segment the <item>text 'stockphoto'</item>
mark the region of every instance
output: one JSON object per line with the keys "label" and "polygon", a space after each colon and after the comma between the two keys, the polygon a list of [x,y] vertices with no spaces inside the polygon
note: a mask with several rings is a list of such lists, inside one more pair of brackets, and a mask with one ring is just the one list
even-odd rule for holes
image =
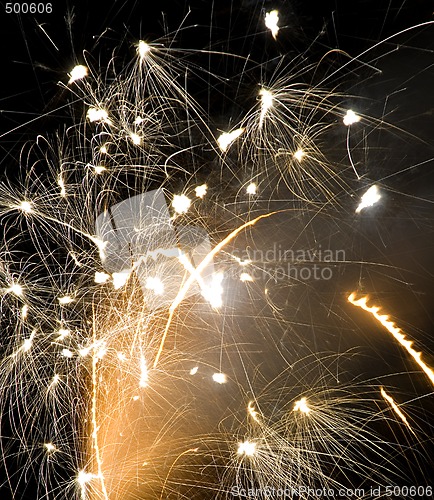
{"label": "text 'stockphoto'", "polygon": [[11,2],[0,5],[3,77],[0,83],[0,498],[22,500],[75,500],[386,499],[433,498],[434,480],[434,6],[427,0],[354,1],[236,0],[65,2]]}

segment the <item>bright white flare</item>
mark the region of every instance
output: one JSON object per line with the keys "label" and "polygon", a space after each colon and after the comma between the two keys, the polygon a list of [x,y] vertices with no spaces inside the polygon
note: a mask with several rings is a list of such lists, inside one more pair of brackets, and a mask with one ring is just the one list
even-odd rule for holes
{"label": "bright white flare", "polygon": [[118,358],[121,362],[125,362],[127,359],[126,355],[125,354],[121,352],[117,352],[117,356]]}
{"label": "bright white flare", "polygon": [[302,160],[306,153],[301,149],[298,149],[293,155],[299,162],[302,161]]}
{"label": "bright white flare", "polygon": [[227,378],[226,374],[222,373],[214,373],[212,377],[213,381],[219,384],[223,384],[227,382]]}
{"label": "bright white flare", "polygon": [[251,195],[255,195],[257,192],[257,185],[253,182],[249,184],[246,189],[247,194]]}
{"label": "bright white flare", "polygon": [[294,406],[293,411],[299,411],[306,414],[310,412],[311,410],[308,406],[306,397],[302,397],[301,399],[295,402]]}
{"label": "bright white flare", "polygon": [[53,453],[58,450],[56,448],[52,443],[45,443],[44,446],[45,450],[46,448],[47,453]]}
{"label": "bright white flare", "polygon": [[197,366],[193,367],[190,371],[190,375],[195,375],[198,371],[199,367]]}
{"label": "bright white flare", "polygon": [[66,337],[70,335],[70,330],[68,329],[64,329],[62,328],[57,331],[58,335],[55,340],[58,341],[64,340]]}
{"label": "bright white flare", "polygon": [[226,152],[229,146],[244,132],[244,128],[240,128],[230,132],[226,133],[226,132],[221,134],[217,140],[217,142],[221,150],[221,151]]}
{"label": "bright white flare", "polygon": [[134,145],[140,145],[142,143],[142,139],[138,134],[134,133],[130,133],[130,137]]}
{"label": "bright white flare", "polygon": [[22,319],[26,319],[27,317],[29,308],[27,304],[26,304],[22,307],[21,311],[21,315]]}
{"label": "bright white flare", "polygon": [[71,79],[67,82],[70,84],[77,80],[79,80],[87,76],[88,74],[88,69],[86,66],[82,65],[78,65],[74,67],[69,75]]}
{"label": "bright white flare", "polygon": [[261,127],[265,116],[267,112],[273,105],[273,97],[272,93],[268,90],[262,87],[259,93],[261,97],[261,111],[259,125]]}
{"label": "bright white flare", "polygon": [[73,302],[74,299],[68,295],[66,296],[58,297],[58,300],[61,305],[65,305],[70,303]]}
{"label": "bright white flare", "polygon": [[203,185],[198,186],[195,188],[195,192],[196,196],[202,199],[206,194],[208,188],[206,184],[201,184]]}
{"label": "bright white flare", "polygon": [[238,449],[237,452],[239,455],[252,456],[255,454],[256,448],[256,443],[245,440],[243,443],[239,443]]}
{"label": "bright white flare", "polygon": [[110,277],[110,275],[103,272],[95,272],[94,282],[98,284],[102,284],[107,282],[107,281]]}
{"label": "bright white flare", "polygon": [[128,280],[130,273],[129,271],[122,271],[124,272],[114,273],[112,275],[113,281],[113,285],[115,290],[119,289],[125,285]]}
{"label": "bright white flare", "polygon": [[204,298],[208,301],[213,308],[218,308],[222,306],[223,302],[222,298],[223,292],[222,282],[223,280],[223,273],[214,273],[212,276],[212,280],[211,285],[202,289],[202,294]]}
{"label": "bright white flare", "polygon": [[247,273],[242,273],[240,276],[240,281],[245,282],[252,282],[254,281],[252,277],[252,276]]}
{"label": "bright white flare", "polygon": [[156,277],[148,277],[146,281],[145,289],[151,290],[157,295],[162,295],[164,291],[164,285],[160,278]]}
{"label": "bright white flare", "polygon": [[90,107],[87,113],[87,116],[90,122],[104,121],[105,122],[109,123],[108,114],[106,110],[100,108],[96,108]]}
{"label": "bright white flare", "polygon": [[146,362],[144,356],[141,356],[140,367],[141,371],[141,375],[139,385],[142,389],[143,388],[148,386],[149,378],[148,370]]}
{"label": "bright white flare", "polygon": [[[84,470],[80,470],[77,476],[77,482],[81,488],[82,490],[82,494],[85,490],[85,485],[90,482],[90,481],[96,477],[94,474],[85,472]],[[85,498],[84,493],[82,497],[83,498]]]}
{"label": "bright white flare", "polygon": [[102,166],[93,166],[93,167],[95,171],[95,173],[100,174],[107,170],[106,167]]}
{"label": "bright white flare", "polygon": [[141,40],[139,42],[137,50],[140,58],[142,59],[149,53],[151,49],[148,43],[145,42]]}
{"label": "bright white flare", "polygon": [[265,16],[265,23],[266,27],[270,30],[274,39],[276,39],[279,29],[278,23],[279,19],[279,15],[278,17],[279,12],[277,10],[273,10],[271,11],[266,13]]}
{"label": "bright white flare", "polygon": [[187,212],[191,205],[191,200],[185,195],[174,195],[172,203],[172,207],[174,208],[175,212],[179,214],[183,214]]}
{"label": "bright white flare", "polygon": [[381,199],[381,196],[378,187],[375,185],[373,185],[364,193],[358,206],[355,212],[358,213],[365,208],[373,206],[376,203]]}
{"label": "bright white flare", "polygon": [[13,284],[5,291],[8,293],[12,293],[17,296],[22,296],[23,294],[23,290],[22,286],[17,283]]}
{"label": "bright white flare", "polygon": [[351,110],[348,110],[346,114],[343,119],[343,121],[344,125],[348,126],[360,121],[361,119],[361,117]]}
{"label": "bright white flare", "polygon": [[22,201],[20,205],[17,207],[25,213],[31,213],[32,211],[32,206],[30,202],[26,201]]}
{"label": "bright white flare", "polygon": [[32,347],[34,338],[36,334],[35,330],[33,330],[29,338],[25,339],[21,348],[22,351],[24,352],[28,352],[31,348]]}
{"label": "bright white flare", "polygon": [[58,184],[61,189],[60,195],[63,197],[67,196],[66,195],[66,189],[64,181],[62,177],[60,175],[58,179]]}

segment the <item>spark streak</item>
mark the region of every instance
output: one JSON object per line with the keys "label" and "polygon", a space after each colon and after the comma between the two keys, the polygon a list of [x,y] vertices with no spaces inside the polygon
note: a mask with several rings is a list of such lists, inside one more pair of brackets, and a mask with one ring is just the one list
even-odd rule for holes
{"label": "spark streak", "polygon": [[[260,220],[276,214],[278,212],[271,212],[259,216],[254,219],[243,224],[234,230],[208,253],[196,269],[196,273],[200,275],[202,271],[206,268],[213,259],[216,254],[238,235],[242,231],[247,228],[255,225]],[[195,274],[191,274],[177,294],[169,309],[169,314],[159,347],[154,361],[153,368],[157,366],[159,359],[164,348],[165,341],[170,327],[174,312],[185,297],[186,294],[196,278]]]}
{"label": "spark streak", "polygon": [[413,341],[407,339],[400,328],[396,326],[394,322],[389,319],[389,315],[385,314],[378,314],[381,308],[377,306],[367,306],[368,297],[366,296],[356,300],[356,295],[354,291],[348,298],[348,301],[355,306],[359,307],[368,312],[385,328],[388,330],[401,346],[403,346],[428,377],[432,384],[434,385],[434,371],[421,359],[422,353],[417,351],[412,347]]}
{"label": "spark streak", "polygon": [[388,394],[386,392],[382,386],[380,389],[381,394],[383,397],[390,405],[394,411],[400,418],[413,434],[415,434],[406,417],[402,411],[400,409],[392,397]]}

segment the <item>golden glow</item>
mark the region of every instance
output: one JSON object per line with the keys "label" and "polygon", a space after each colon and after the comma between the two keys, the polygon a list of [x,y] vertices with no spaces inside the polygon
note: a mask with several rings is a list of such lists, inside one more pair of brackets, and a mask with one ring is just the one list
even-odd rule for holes
{"label": "golden glow", "polygon": [[27,318],[28,314],[28,312],[29,308],[27,304],[26,304],[22,307],[21,312],[21,316],[23,320]]}
{"label": "golden glow", "polygon": [[81,500],[86,500],[86,485],[96,477],[94,474],[88,473],[83,470],[80,470],[78,474],[76,480],[80,488],[80,490]]}
{"label": "golden glow", "polygon": [[149,377],[146,361],[144,357],[145,356],[141,356],[140,367],[141,375],[139,385],[141,388],[148,387]]}
{"label": "golden glow", "polygon": [[66,337],[70,335],[70,330],[66,329],[59,329],[58,334],[58,335],[55,340],[58,341],[64,340]]}
{"label": "golden glow", "polygon": [[98,166],[93,166],[93,168],[96,174],[101,174],[107,170],[106,167],[100,165]]}
{"label": "golden glow", "polygon": [[24,340],[21,350],[24,352],[28,352],[31,348],[32,347],[34,338],[36,334],[36,330],[32,331],[31,336],[27,339]]}
{"label": "golden glow", "polygon": [[204,287],[202,290],[202,294],[204,297],[210,304],[213,308],[217,308],[221,307],[223,303],[222,299],[223,289],[222,287],[223,275],[222,273],[214,273],[212,276],[212,281],[209,287]]}
{"label": "golden glow", "polygon": [[156,277],[148,277],[146,283],[145,288],[149,290],[151,290],[157,295],[162,295],[164,291],[164,285],[160,278]]}
{"label": "golden glow", "polygon": [[53,453],[58,450],[56,448],[52,443],[51,443],[46,443],[45,442],[44,447],[49,454]]}
{"label": "golden glow", "polygon": [[59,175],[58,180],[58,184],[61,189],[60,195],[63,197],[67,196],[66,195],[66,189],[65,184],[61,175],[60,177]]}

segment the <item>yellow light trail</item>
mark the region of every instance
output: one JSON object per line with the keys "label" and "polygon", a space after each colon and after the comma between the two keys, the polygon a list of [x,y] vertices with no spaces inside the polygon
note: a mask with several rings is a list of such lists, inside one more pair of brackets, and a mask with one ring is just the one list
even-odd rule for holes
{"label": "yellow light trail", "polygon": [[[95,321],[93,323],[93,341],[92,370],[92,399],[91,416],[92,430],[93,446],[95,453],[95,457],[98,473],[97,477],[99,478],[103,496],[105,500],[109,499],[102,470],[102,464],[101,451],[98,442],[98,433],[99,427],[97,421],[97,364],[99,360],[99,357],[96,350],[97,340],[96,338]],[[93,312],[94,316],[95,312]]]}
{"label": "yellow light trail", "polygon": [[417,351],[412,347],[413,341],[406,339],[405,335],[399,327],[395,325],[395,323],[389,319],[389,315],[385,314],[378,314],[381,308],[377,306],[367,306],[368,297],[366,296],[356,300],[356,295],[353,291],[348,298],[348,301],[355,306],[359,307],[368,312],[384,327],[391,333],[401,346],[403,346],[421,368],[428,377],[433,385],[434,387],[434,371],[421,359],[422,353]]}
{"label": "yellow light trail", "polygon": [[392,397],[388,394],[386,392],[382,386],[380,390],[382,396],[390,405],[395,412],[400,418],[402,421],[409,429],[413,434],[415,434],[406,417],[402,411],[400,409]]}
{"label": "yellow light trail", "polygon": [[157,366],[160,357],[163,350],[168,331],[175,311],[184,298],[188,290],[194,281],[213,259],[218,252],[241,232],[245,229],[256,224],[260,220],[272,216],[278,212],[271,212],[259,216],[243,224],[230,233],[230,234],[214,247],[205,257],[197,267],[195,273],[191,274],[179,291],[169,309],[169,315],[158,351],[154,361],[153,368]]}

